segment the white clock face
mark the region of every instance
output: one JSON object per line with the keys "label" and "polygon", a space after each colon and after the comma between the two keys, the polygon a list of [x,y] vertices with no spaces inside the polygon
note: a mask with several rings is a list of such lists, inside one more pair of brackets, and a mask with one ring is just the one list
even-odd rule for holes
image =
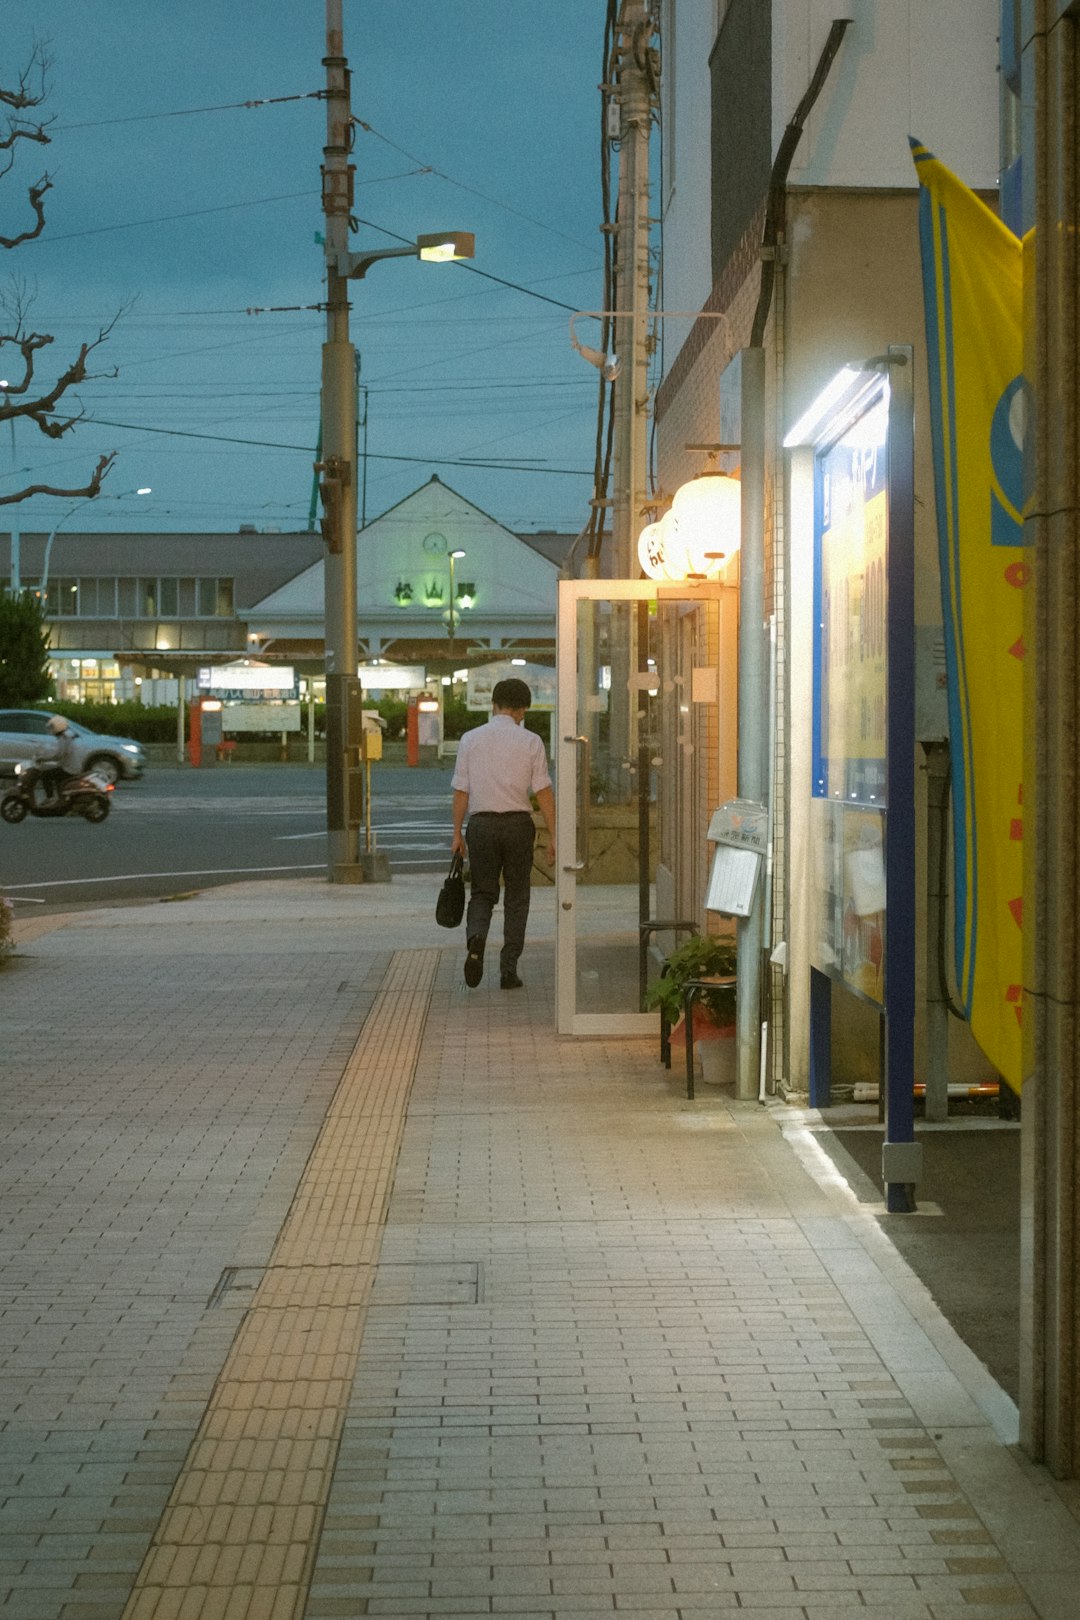
{"label": "white clock face", "polygon": [[423,549],[430,553],[445,554],[448,548],[445,536],[434,531],[423,538],[422,545]]}

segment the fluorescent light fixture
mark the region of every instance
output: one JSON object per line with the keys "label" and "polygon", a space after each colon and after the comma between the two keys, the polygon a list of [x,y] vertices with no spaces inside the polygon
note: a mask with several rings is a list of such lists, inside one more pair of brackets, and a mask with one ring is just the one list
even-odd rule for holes
{"label": "fluorescent light fixture", "polygon": [[852,366],[843,366],[833,377],[798,419],[784,439],[784,449],[810,444],[816,436],[815,432],[850,390],[861,375],[860,369]]}

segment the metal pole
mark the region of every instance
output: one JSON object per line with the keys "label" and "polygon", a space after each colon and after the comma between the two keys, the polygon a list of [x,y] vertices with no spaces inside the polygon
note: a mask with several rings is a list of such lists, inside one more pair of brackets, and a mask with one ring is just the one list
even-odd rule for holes
{"label": "metal pole", "polygon": [[449,570],[449,624],[450,656],[453,663],[455,652],[455,557],[453,551],[448,554]]}
{"label": "metal pole", "polygon": [[[767,757],[769,676],[764,623],[765,538],[764,527],[765,447],[765,350],[757,346],[741,351],[741,519],[738,691],[738,797],[764,803],[767,786]],[[740,1100],[755,1100],[759,1087],[761,1027],[761,963],[764,928],[765,882],[760,874],[751,914],[737,921],[737,977],[736,1002],[737,1075],[736,1094]]]}
{"label": "metal pole", "polygon": [[362,877],[359,856],[359,811],[362,789],[360,754],[361,713],[357,674],[357,587],[356,386],[355,353],[349,337],[348,284],[339,271],[348,248],[349,217],[352,209],[354,167],[349,161],[352,137],[348,64],[343,49],[342,0],[326,0],[327,137],[322,171],[327,279],[326,332],[322,363],[323,456],[321,460],[324,538],[326,542],[325,575],[327,848],[328,879],[335,883],[357,883]]}
{"label": "metal pole", "polygon": [[1080,206],[1075,157],[1080,100],[1075,9],[1045,0],[1034,0],[1024,43],[1024,104],[1033,108],[1033,119],[1023,121],[1024,229],[1033,226],[1037,250],[1023,272],[1033,283],[1034,297],[1026,297],[1024,372],[1035,395],[1025,456],[1035,477],[1025,516],[1025,538],[1033,556],[1033,579],[1025,594],[1026,682],[1024,939],[1025,943],[1024,1068],[1020,1227],[1025,1264],[1020,1327],[1020,1437],[1023,1448],[1059,1479],[1074,1479],[1080,1471],[1080,964],[1074,900],[1078,875],[1078,793],[1080,770],[1075,719],[1080,688],[1075,609],[1080,579],[1080,483],[1075,431],[1080,407],[1080,330],[1076,302]]}
{"label": "metal pole", "polygon": [[939,957],[942,911],[946,904],[942,875],[942,858],[947,838],[946,794],[945,785],[948,773],[948,743],[941,741],[923,742],[927,787],[926,929],[925,958],[926,963],[927,1047],[925,1081],[925,1120],[940,1123],[948,1118],[948,1009],[941,983],[943,967]]}

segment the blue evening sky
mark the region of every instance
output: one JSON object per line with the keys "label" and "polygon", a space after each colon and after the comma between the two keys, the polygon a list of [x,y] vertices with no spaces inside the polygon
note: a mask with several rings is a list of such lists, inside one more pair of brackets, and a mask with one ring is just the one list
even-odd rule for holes
{"label": "blue evening sky", "polygon": [[[126,309],[93,369],[119,371],[80,389],[86,421],[59,442],[24,424],[0,438],[0,476],[6,489],[32,481],[80,485],[103,449],[120,452],[102,498],[65,521],[67,529],[229,530],[249,521],[261,527],[304,528],[309,517],[324,317],[314,311],[245,315],[249,307],[315,305],[324,295],[319,177],[326,105],[304,99],[250,110],[188,111],[321,89],[325,18],[324,0],[7,0],[0,64],[4,86],[13,83],[36,34],[49,44],[52,147],[20,150],[15,170],[0,182],[0,233],[13,236],[27,218],[25,187],[46,165],[54,177],[44,237],[5,255],[0,272],[35,294],[29,323],[57,340],[43,359],[62,363],[122,307]],[[343,0],[354,115],[378,133],[358,133],[356,212],[364,221],[353,245],[389,246],[422,230],[474,229],[479,268],[573,308],[597,308],[601,297],[599,165],[603,0],[381,0]],[[435,474],[511,528],[581,529],[591,491],[596,375],[569,346],[567,310],[453,267],[404,260],[378,265],[354,288],[352,333],[369,393],[367,508],[369,520]],[[0,525],[46,530],[74,503],[42,495],[0,512]],[[473,459],[526,467],[526,471],[455,464]],[[125,493],[148,483],[153,496],[131,499]]]}

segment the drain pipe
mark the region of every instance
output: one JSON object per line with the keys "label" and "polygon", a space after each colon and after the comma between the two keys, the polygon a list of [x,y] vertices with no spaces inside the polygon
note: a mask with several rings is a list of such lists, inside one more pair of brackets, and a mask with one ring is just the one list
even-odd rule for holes
{"label": "drain pipe", "polygon": [[[824,85],[851,18],[834,19],[812,79],[782,137],[770,175],[762,244],[762,278],[748,348],[741,352],[741,526],[738,709],[738,797],[763,803],[768,790],[768,717],[765,712],[768,675],[764,603],[765,557],[766,405],[764,337],[775,284],[778,246],[784,223],[787,178],[806,120]],[[759,881],[750,915],[737,921],[737,1098],[751,1102],[759,1095],[762,1036],[762,1005],[765,884]]]}

